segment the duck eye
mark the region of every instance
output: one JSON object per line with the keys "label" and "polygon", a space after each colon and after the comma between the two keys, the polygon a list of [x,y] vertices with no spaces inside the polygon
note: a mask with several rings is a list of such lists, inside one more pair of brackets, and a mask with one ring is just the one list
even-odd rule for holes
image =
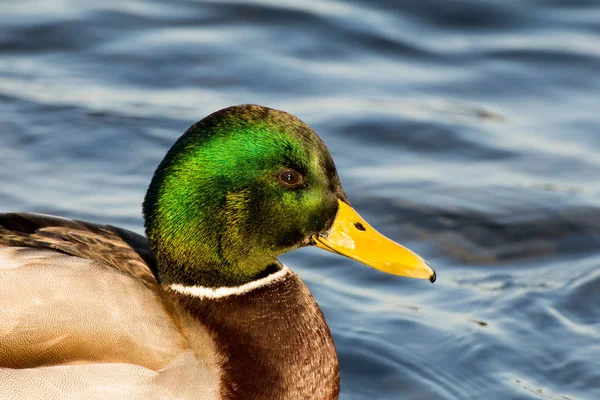
{"label": "duck eye", "polygon": [[286,169],[279,173],[279,178],[282,183],[287,186],[296,186],[302,183],[302,175],[296,171],[292,169]]}

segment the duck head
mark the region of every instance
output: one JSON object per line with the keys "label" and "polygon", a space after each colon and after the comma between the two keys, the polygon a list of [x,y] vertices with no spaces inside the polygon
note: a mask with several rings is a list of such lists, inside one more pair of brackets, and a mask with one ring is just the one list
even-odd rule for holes
{"label": "duck head", "polygon": [[382,236],[354,211],[340,183],[333,160],[325,145],[311,128],[294,116],[284,112],[256,105],[241,105],[227,108],[211,114],[189,128],[170,149],[156,171],[144,200],[143,208],[147,236],[157,259],[157,274],[161,282],[212,287],[237,286],[263,277],[281,268],[277,258],[281,254],[300,247],[312,245],[352,258],[374,268],[393,274],[435,280],[435,273],[420,256]]}

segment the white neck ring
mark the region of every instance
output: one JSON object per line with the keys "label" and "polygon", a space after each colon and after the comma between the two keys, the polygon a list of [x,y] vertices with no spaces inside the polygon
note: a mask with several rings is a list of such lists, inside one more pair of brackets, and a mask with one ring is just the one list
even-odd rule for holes
{"label": "white neck ring", "polygon": [[172,284],[166,285],[168,288],[176,292],[200,298],[206,298],[215,299],[244,294],[256,289],[274,284],[285,279],[286,276],[291,273],[290,269],[284,265],[282,269],[263,278],[239,286],[231,287],[223,287],[213,288],[201,286],[190,286],[179,284]]}

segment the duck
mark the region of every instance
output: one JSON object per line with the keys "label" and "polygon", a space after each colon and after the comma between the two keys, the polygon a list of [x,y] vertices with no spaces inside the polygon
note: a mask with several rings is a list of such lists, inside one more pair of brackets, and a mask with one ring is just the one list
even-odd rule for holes
{"label": "duck", "polygon": [[146,237],[118,227],[34,213],[0,213],[0,399],[338,399],[340,384],[339,364],[333,338],[320,308],[301,278],[277,259],[282,254],[301,247],[314,246],[349,258],[386,273],[435,281],[436,273],[420,256],[380,234],[355,211],[341,185],[332,156],[321,139],[305,122],[285,112],[258,105],[237,105],[214,112],[191,126],[171,147],[153,175],[142,205]]}

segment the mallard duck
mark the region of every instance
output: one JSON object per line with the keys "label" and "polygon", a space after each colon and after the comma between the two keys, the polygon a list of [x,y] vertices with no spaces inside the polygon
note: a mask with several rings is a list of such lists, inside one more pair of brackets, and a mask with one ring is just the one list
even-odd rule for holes
{"label": "mallard duck", "polygon": [[333,340],[320,308],[299,276],[276,259],[283,253],[309,244],[346,256],[388,273],[435,281],[435,273],[422,258],[378,233],[354,210],[342,188],[331,155],[316,133],[299,119],[287,113],[256,105],[240,105],[217,111],[191,126],[172,146],[154,174],[142,206],[147,238],[121,228],[38,214],[0,213],[0,399],[146,399],[155,398],[224,399],[337,399],[339,390],[339,365]]}

